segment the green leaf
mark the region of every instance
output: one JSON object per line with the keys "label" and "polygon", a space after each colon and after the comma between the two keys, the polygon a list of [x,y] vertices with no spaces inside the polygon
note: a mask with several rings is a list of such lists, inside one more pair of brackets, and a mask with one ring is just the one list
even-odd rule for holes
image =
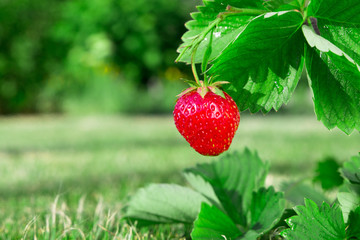
{"label": "green leaf", "polygon": [[359,205],[360,207],[360,197],[353,193],[343,192],[339,192],[337,196],[338,201],[342,210],[343,214],[344,221],[347,222],[348,220],[349,215],[351,211],[356,209]]}
{"label": "green leaf", "polygon": [[240,110],[243,111],[249,108],[251,112],[256,112],[260,110],[267,112],[273,108],[277,111],[283,103],[287,103],[298,82],[301,75],[303,63],[303,47],[304,41],[303,36],[297,31],[301,26],[303,21],[301,13],[294,11],[268,13],[260,16],[251,21],[234,42],[230,44],[214,62],[214,65],[208,70],[214,77],[219,76],[219,80],[224,80],[232,83],[224,87],[238,105]]}
{"label": "green leaf", "polygon": [[184,176],[189,184],[190,184],[192,188],[193,188],[207,198],[212,204],[217,206],[221,206],[221,204],[214,191],[212,187],[209,182],[205,181],[201,176],[194,174],[190,172],[184,172]]}
{"label": "green leaf", "polygon": [[245,235],[240,237],[239,239],[244,240],[254,240],[258,239],[259,235],[257,232],[250,230],[251,231],[247,231]]}
{"label": "green leaf", "polygon": [[201,204],[201,210],[198,217],[194,223],[194,228],[191,234],[192,240],[215,240],[234,239],[241,235],[242,233],[233,222],[229,217],[220,210],[214,206],[212,207],[205,203]]}
{"label": "green leaf", "polygon": [[194,59],[194,63],[201,63],[204,55],[209,44],[210,35],[213,34],[213,38],[211,55],[209,56],[209,60],[211,60],[218,56],[227,45],[235,39],[237,35],[241,32],[251,19],[255,17],[250,15],[236,15],[228,16],[223,20],[219,21],[213,29],[212,33],[209,30],[209,26],[217,20],[219,13],[225,12],[228,5],[241,8],[253,8],[264,9],[262,5],[262,1],[240,0],[203,0],[204,5],[196,7],[199,11],[191,14],[193,19],[186,23],[185,25],[188,30],[182,37],[183,42],[178,49],[179,55],[176,61],[191,63],[192,53],[194,43],[200,39],[200,43],[197,49]]}
{"label": "green leaf", "polygon": [[285,202],[281,193],[275,192],[272,187],[268,189],[260,188],[257,192],[253,192],[252,201],[249,210],[247,227],[243,227],[240,229],[246,229],[246,232],[240,230],[233,221],[233,220],[226,215],[220,210],[214,206],[211,207],[203,203],[201,211],[194,225],[194,229],[191,235],[193,239],[234,239],[240,235],[239,239],[256,239],[269,230],[280,220],[284,210]]}
{"label": "green leaf", "polygon": [[317,204],[309,199],[305,199],[305,206],[296,206],[294,209],[298,216],[294,216],[286,220],[290,228],[283,231],[281,235],[287,239],[291,240],[295,240],[297,239],[301,240],[306,239],[316,240],[333,239],[346,239],[346,235],[345,230],[346,227],[343,219],[341,210],[338,205],[333,205],[331,208],[327,203],[323,203],[320,209]]}
{"label": "green leaf", "polygon": [[344,167],[341,170],[345,178],[346,178],[353,184],[360,185],[360,153],[359,156],[355,156],[350,159],[351,160],[344,163]]}
{"label": "green leaf", "polygon": [[296,215],[296,213],[292,208],[290,209],[291,208],[286,208],[283,213],[281,217],[281,220],[275,225],[273,229],[283,228],[285,227],[287,228],[288,226],[285,221],[287,219],[291,217]]}
{"label": "green leaf", "polygon": [[199,213],[201,204],[203,202],[209,202],[205,197],[191,189],[173,184],[152,184],[145,188],[139,189],[136,193],[130,200],[124,217],[133,221],[137,221],[139,225],[155,224],[160,223],[193,223]]}
{"label": "green leaf", "polygon": [[360,1],[356,0],[346,0],[342,1],[336,0],[317,0],[315,1],[311,1],[308,7],[308,16],[319,18],[326,19],[337,22],[342,24],[347,23],[351,23],[360,24]]}
{"label": "green leaf", "polygon": [[306,47],[305,56],[306,67],[314,97],[315,110],[318,120],[322,121],[325,126],[330,129],[337,127],[349,135],[355,128],[360,131],[360,74],[359,67],[352,58],[336,46],[317,34],[309,27],[303,25],[303,32],[307,41],[312,48]]}
{"label": "green leaf", "polygon": [[343,179],[340,174],[339,170],[340,166],[334,158],[326,158],[326,159],[320,162],[318,162],[318,165],[316,171],[316,175],[314,178],[314,182],[320,182],[323,189],[328,190],[332,189],[339,186],[343,184]]}
{"label": "green leaf", "polygon": [[347,231],[347,239],[356,238],[356,239],[360,239],[360,206],[353,210],[355,211],[350,212],[348,224]]}
{"label": "green leaf", "polygon": [[[359,68],[360,68],[356,62],[347,54],[328,40],[321,36],[315,33],[313,29],[309,26],[303,25],[302,30],[306,39],[308,43],[312,48],[314,47],[321,52],[328,54],[332,54],[338,57],[339,58],[335,58],[336,62],[340,62],[341,57],[347,59],[348,62],[351,62],[348,64],[356,75],[354,76],[358,76]],[[357,81],[356,87],[357,86],[359,86]],[[343,64],[347,65],[344,61]]]}
{"label": "green leaf", "polygon": [[250,229],[256,232],[261,235],[268,231],[279,222],[284,211],[285,207],[285,200],[283,197],[283,193],[275,192],[274,187],[267,188],[269,189],[262,188],[255,192],[253,194],[252,200],[250,208],[250,214],[249,225]]}
{"label": "green leaf", "polygon": [[268,171],[268,164],[263,163],[256,153],[252,153],[247,149],[242,153],[235,152],[231,154],[229,153],[223,156],[219,161],[209,164],[204,164],[198,165],[194,168],[188,169],[186,171],[202,177],[203,179],[211,184],[217,197],[221,203],[224,210],[235,223],[244,226],[248,225],[246,217],[251,205],[252,196],[252,192],[257,190],[264,185],[264,181]]}
{"label": "green leaf", "polygon": [[337,24],[332,21],[320,19],[318,21],[318,27],[322,37],[327,39],[338,47],[342,50],[358,63],[360,62],[360,27],[356,27],[355,25],[345,25],[347,26]]}

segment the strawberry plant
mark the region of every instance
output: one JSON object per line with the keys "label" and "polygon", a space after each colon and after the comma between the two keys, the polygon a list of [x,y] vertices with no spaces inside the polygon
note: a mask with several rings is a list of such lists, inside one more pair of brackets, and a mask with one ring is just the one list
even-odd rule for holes
{"label": "strawberry plant", "polygon": [[[155,224],[171,224],[180,223],[192,227],[191,238],[195,240],[212,239],[216,240],[231,239],[354,239],[360,239],[360,156],[355,156],[348,161],[340,169],[341,177],[344,182],[340,187],[340,191],[335,199],[330,200],[309,184],[297,186],[296,191],[302,192],[305,188],[307,198],[292,195],[286,189],[282,192],[276,191],[273,186],[265,186],[265,181],[269,168],[269,164],[262,161],[256,153],[246,149],[242,152],[226,153],[220,160],[207,164],[200,164],[195,167],[186,169],[183,173],[190,187],[173,184],[153,184],[141,189],[131,198],[126,210],[125,217],[131,222],[135,223],[140,227]],[[304,202],[305,206],[301,204],[291,208],[290,203],[295,201]],[[332,170],[330,174],[338,174],[338,168]],[[319,168],[323,168],[324,164],[319,164]],[[324,181],[329,181],[325,178],[319,178]]]}
{"label": "strawberry plant", "polygon": [[[181,94],[174,111],[175,126],[195,150],[204,155],[217,155],[228,149],[237,127],[238,117],[234,115],[226,120],[216,118],[219,104],[212,106],[209,97],[230,102],[234,101],[240,111],[248,110],[252,113],[275,111],[288,102],[297,85],[303,70],[306,70],[317,117],[328,129],[338,128],[347,134],[360,129],[360,2],[356,0],[213,0],[203,0],[203,5],[198,7],[198,12],[190,14],[193,19],[185,24],[188,30],[182,37],[183,43],[178,49],[179,55],[176,61],[191,64],[195,81],[189,81],[191,87]],[[180,223],[192,226],[191,238],[195,240],[212,239],[360,239],[360,156],[355,156],[342,166],[332,159],[319,163],[314,182],[320,182],[324,190],[333,189],[340,190],[335,198],[304,183],[285,182],[279,190],[264,184],[269,165],[263,162],[256,153],[246,149],[243,153],[227,153],[218,161],[186,169],[184,175],[191,188],[170,184],[153,184],[140,190],[131,198],[126,211],[126,218],[139,226],[164,223]],[[210,135],[219,125],[225,126],[226,134]],[[209,112],[209,116],[204,118],[197,115],[198,108]],[[286,194],[294,188],[297,194]],[[221,145],[225,139],[228,145]],[[221,84],[223,91],[218,89]]]}

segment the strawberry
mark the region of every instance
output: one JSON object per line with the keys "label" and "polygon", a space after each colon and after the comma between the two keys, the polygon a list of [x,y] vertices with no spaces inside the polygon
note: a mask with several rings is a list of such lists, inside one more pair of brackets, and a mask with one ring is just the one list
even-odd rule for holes
{"label": "strawberry", "polygon": [[236,104],[228,94],[222,91],[215,86],[204,86],[200,87],[193,87],[186,90],[182,93],[176,103],[173,113],[175,124],[180,133],[190,145],[193,148],[202,155],[216,156],[227,150],[231,143],[240,122],[240,114]]}

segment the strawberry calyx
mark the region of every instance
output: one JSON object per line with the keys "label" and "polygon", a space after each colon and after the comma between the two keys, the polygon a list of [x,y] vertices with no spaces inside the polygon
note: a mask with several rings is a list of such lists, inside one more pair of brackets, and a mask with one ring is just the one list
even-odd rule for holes
{"label": "strawberry calyx", "polygon": [[192,81],[187,80],[186,82],[192,87],[190,87],[181,92],[177,97],[180,97],[186,94],[194,91],[198,92],[201,97],[204,98],[206,94],[210,91],[226,99],[226,98],[223,91],[219,88],[224,84],[228,84],[230,82],[224,81],[219,81],[209,84],[205,82],[200,80],[199,83]]}

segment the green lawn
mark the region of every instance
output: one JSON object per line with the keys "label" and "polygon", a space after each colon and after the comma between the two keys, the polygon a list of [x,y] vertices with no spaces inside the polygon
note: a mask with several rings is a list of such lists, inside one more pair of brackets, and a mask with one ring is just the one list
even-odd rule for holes
{"label": "green lawn", "polygon": [[[173,182],[183,184],[184,180],[180,173],[181,169],[215,159],[201,156],[191,149],[175,128],[171,116],[99,117],[63,117],[46,116],[42,117],[15,117],[0,119],[0,239],[17,239],[22,237],[29,239],[63,239],[61,238],[111,239],[115,236],[121,239],[134,239],[139,238],[135,229],[125,224],[120,224],[121,210],[124,206],[126,197],[140,187],[150,182]],[[311,174],[317,161],[331,155],[340,161],[347,160],[350,156],[358,154],[360,147],[360,134],[355,131],[350,137],[337,130],[329,131],[313,117],[290,117],[279,115],[243,115],[230,151],[241,150],[245,147],[258,151],[261,158],[271,162],[271,173],[274,179],[289,175]],[[176,234],[177,228],[167,229],[152,233],[159,239],[168,239],[168,234]]]}

